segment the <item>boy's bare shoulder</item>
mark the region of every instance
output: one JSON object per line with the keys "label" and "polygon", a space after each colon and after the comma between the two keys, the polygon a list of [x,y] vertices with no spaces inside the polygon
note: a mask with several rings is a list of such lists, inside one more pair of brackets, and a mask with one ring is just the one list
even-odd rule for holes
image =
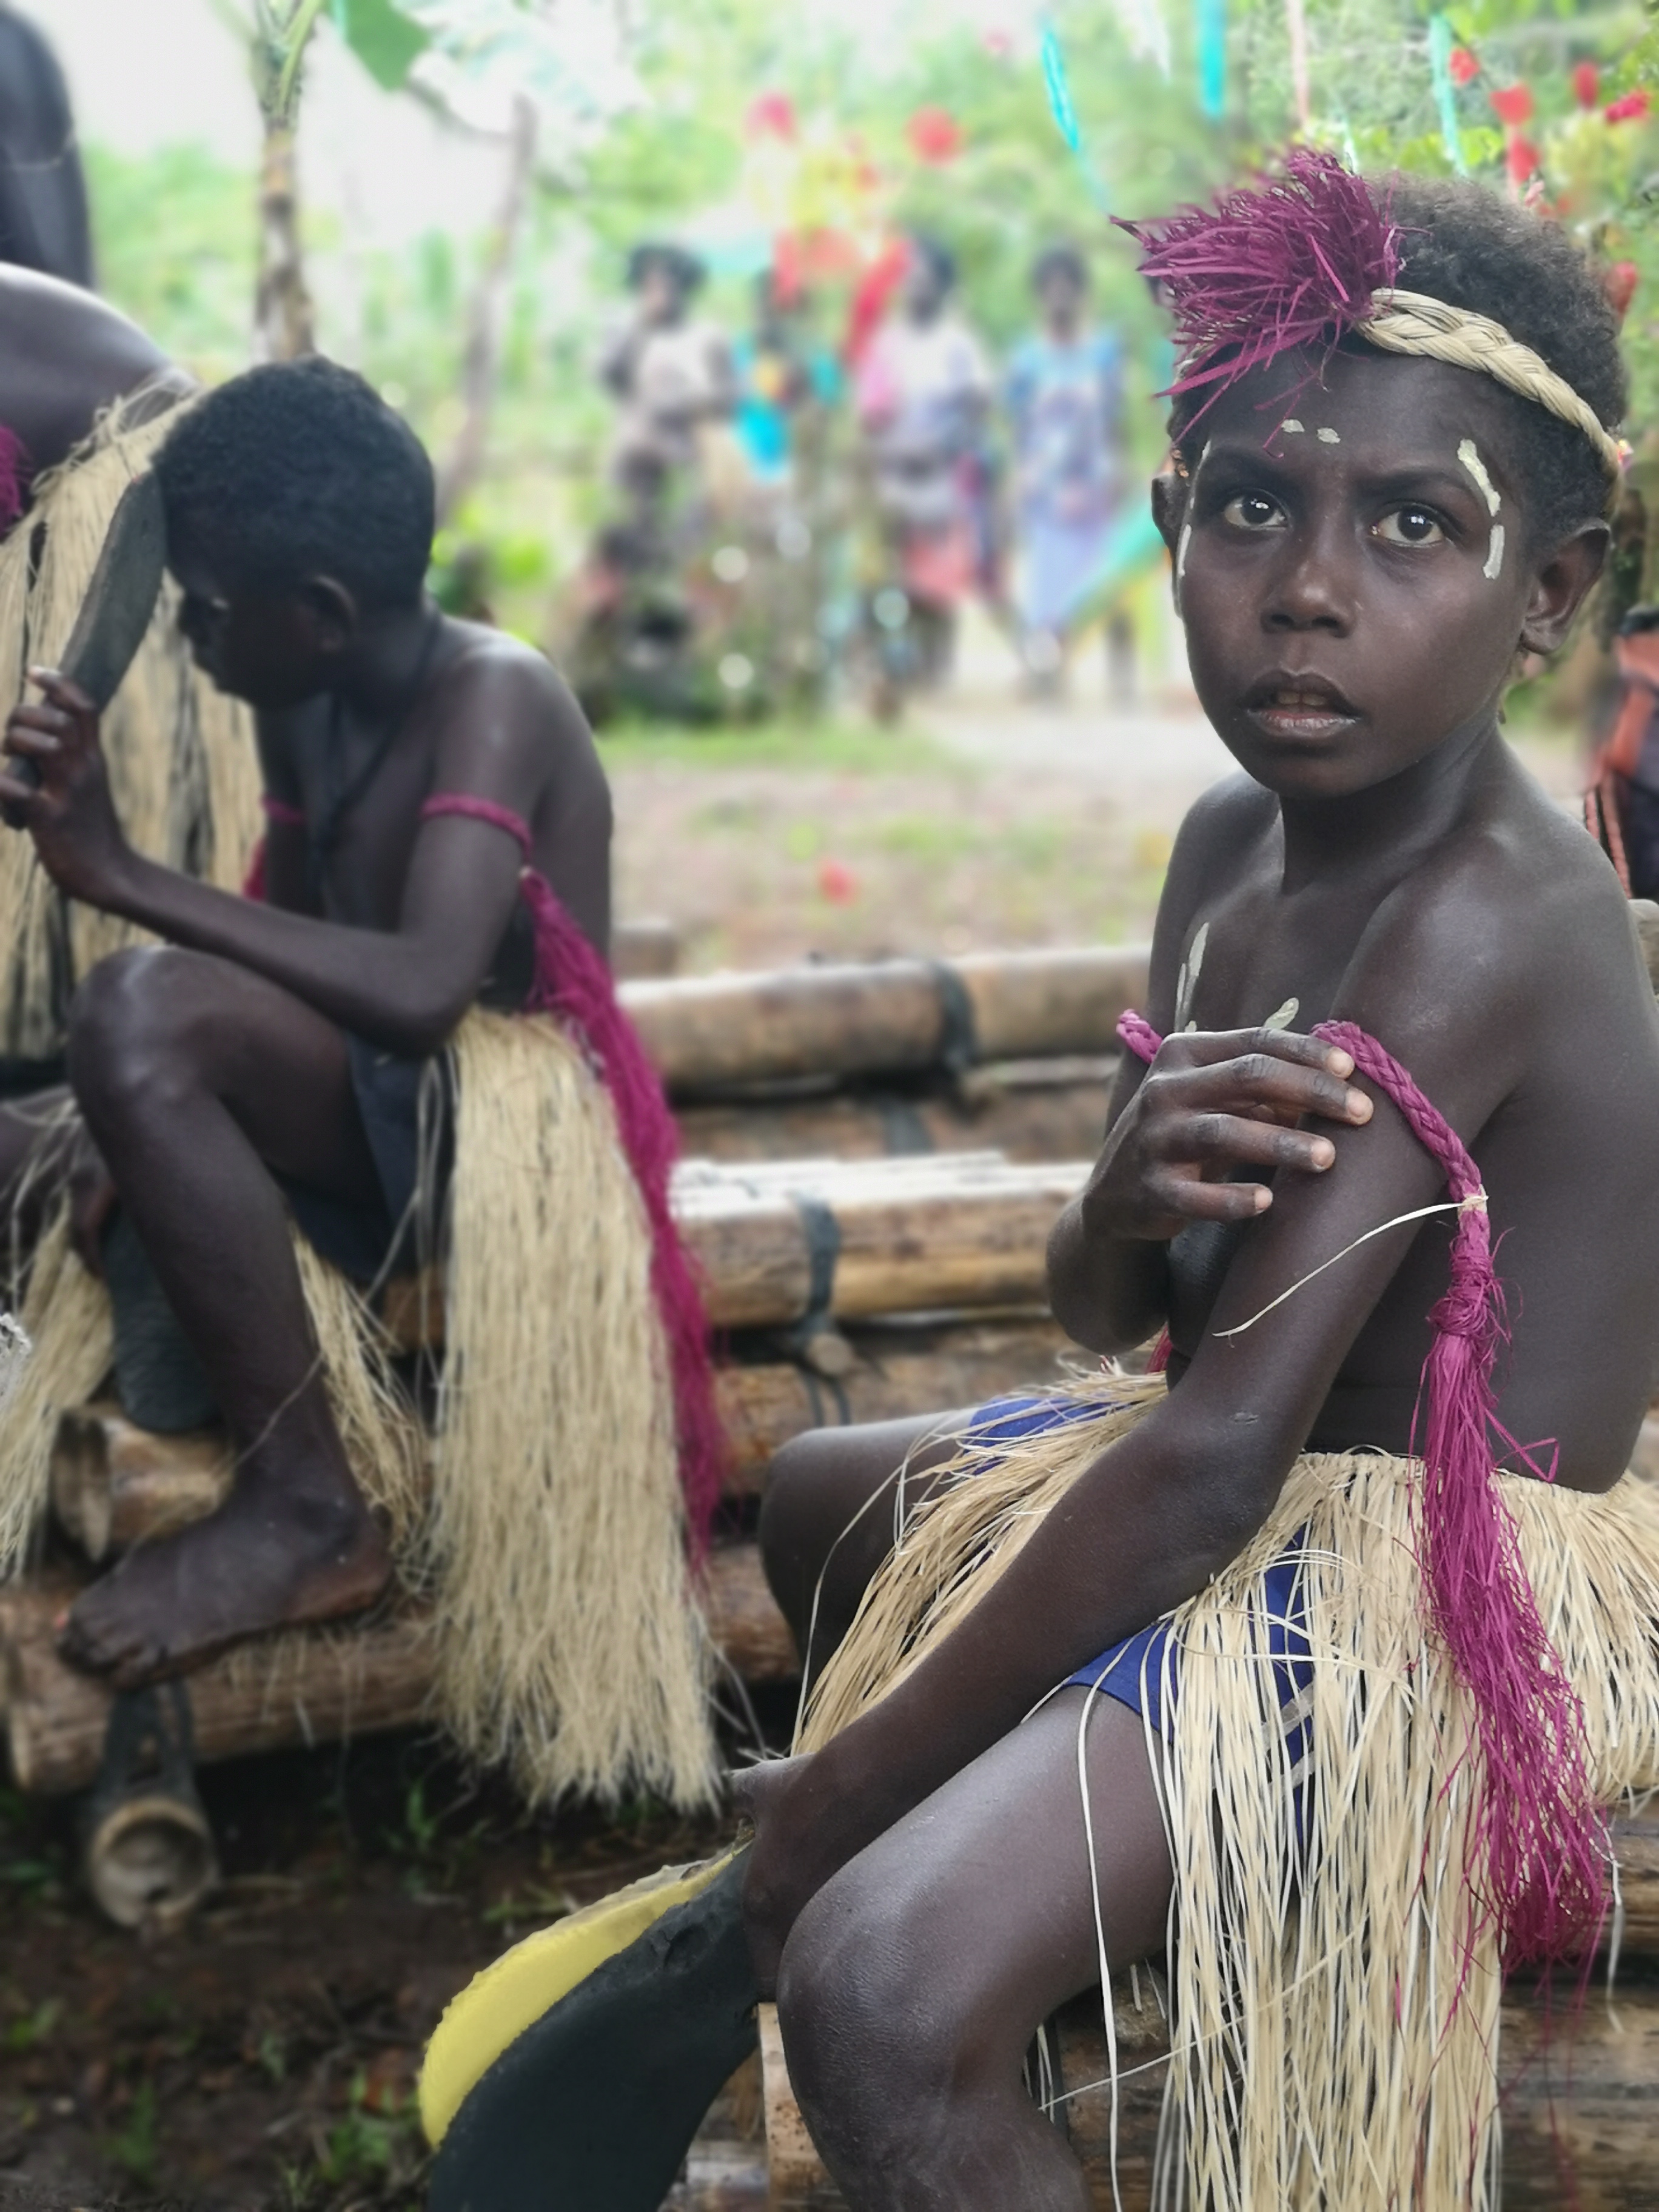
{"label": "boy's bare shoulder", "polygon": [[1517,1066],[1542,1039],[1582,1030],[1651,1032],[1652,997],[1626,897],[1607,859],[1581,826],[1528,780],[1437,845],[1380,906],[1356,953],[1344,988],[1345,1011],[1383,1037],[1432,1051],[1449,1030]]}
{"label": "boy's bare shoulder", "polygon": [[448,618],[447,626],[455,639],[455,650],[442,676],[444,747],[458,743],[472,760],[492,755],[525,763],[538,762],[561,778],[605,781],[590,726],[571,690],[544,654],[509,635],[482,625]]}

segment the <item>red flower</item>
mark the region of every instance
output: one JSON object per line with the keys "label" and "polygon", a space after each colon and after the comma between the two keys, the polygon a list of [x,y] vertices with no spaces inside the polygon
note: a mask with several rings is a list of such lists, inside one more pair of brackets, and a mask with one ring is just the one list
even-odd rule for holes
{"label": "red flower", "polygon": [[1587,110],[1593,109],[1599,102],[1599,70],[1594,62],[1583,61],[1576,65],[1571,74],[1575,96],[1580,106]]}
{"label": "red flower", "polygon": [[1480,73],[1481,65],[1477,57],[1469,49],[1456,46],[1451,50],[1449,58],[1449,73],[1456,84],[1467,87]]}
{"label": "red flower", "polygon": [[906,126],[906,134],[912,149],[921,161],[937,165],[949,162],[961,151],[964,138],[959,125],[947,111],[934,106],[916,111]]}
{"label": "red flower", "polygon": [[744,132],[750,139],[759,139],[770,136],[786,142],[793,141],[796,135],[797,123],[793,103],[787,94],[777,90],[759,93],[750,102],[744,115]]}
{"label": "red flower", "polygon": [[1650,100],[1649,93],[1644,89],[1637,89],[1613,101],[1604,110],[1605,120],[1611,124],[1644,118],[1650,111]]}
{"label": "red flower", "polygon": [[821,895],[830,903],[847,904],[854,902],[858,896],[858,881],[854,872],[844,862],[834,858],[826,858],[821,862],[818,872],[818,886]]}
{"label": "red flower", "polygon": [[1534,143],[1517,132],[1510,138],[1506,151],[1506,164],[1510,179],[1517,185],[1524,185],[1540,167],[1540,156]]}
{"label": "red flower", "polygon": [[1607,295],[1621,321],[1627,313],[1639,280],[1639,273],[1636,264],[1629,260],[1621,260],[1613,264],[1604,272],[1603,282]]}
{"label": "red flower", "polygon": [[1494,89],[1490,95],[1492,106],[1504,124],[1510,129],[1518,129],[1531,119],[1534,111],[1534,100],[1529,88],[1523,82],[1510,87]]}

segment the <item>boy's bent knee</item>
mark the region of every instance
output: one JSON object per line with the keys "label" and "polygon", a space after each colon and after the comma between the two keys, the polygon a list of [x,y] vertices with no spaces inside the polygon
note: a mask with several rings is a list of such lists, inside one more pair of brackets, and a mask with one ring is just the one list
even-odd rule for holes
{"label": "boy's bent knee", "polygon": [[76,993],[68,1022],[67,1064],[70,1085],[82,1106],[92,1110],[139,1089],[153,1095],[187,1075],[193,1037],[199,1033],[204,973],[218,963],[173,947],[137,947],[112,954],[94,967]]}

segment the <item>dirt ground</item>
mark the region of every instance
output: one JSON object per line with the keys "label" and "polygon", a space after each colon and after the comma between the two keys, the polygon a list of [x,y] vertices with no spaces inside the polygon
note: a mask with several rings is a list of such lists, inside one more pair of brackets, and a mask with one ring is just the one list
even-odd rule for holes
{"label": "dirt ground", "polygon": [[[409,2212],[422,2202],[422,2152],[410,2098],[422,2044],[450,1995],[518,1935],[665,1861],[702,1855],[717,1837],[642,1806],[619,1820],[576,1812],[528,1820],[503,1791],[472,1790],[430,1742],[399,1737],[208,1769],[200,1784],[222,1852],[223,1887],[185,1934],[145,1943],[102,1924],[76,1882],[74,1811],[0,1795],[0,1886],[7,1929],[0,1960],[0,2212],[167,2203],[275,2212]],[[1036,712],[988,698],[930,713],[897,734],[847,727],[744,738],[625,738],[606,744],[617,797],[618,911],[667,915],[685,932],[687,969],[1146,937],[1173,834],[1190,798],[1228,766],[1217,742],[1191,713]],[[1571,748],[1542,740],[1528,750],[1553,787],[1571,787]],[[775,1742],[787,1735],[787,1698],[762,1716]],[[738,2187],[698,2203],[756,2202]]]}

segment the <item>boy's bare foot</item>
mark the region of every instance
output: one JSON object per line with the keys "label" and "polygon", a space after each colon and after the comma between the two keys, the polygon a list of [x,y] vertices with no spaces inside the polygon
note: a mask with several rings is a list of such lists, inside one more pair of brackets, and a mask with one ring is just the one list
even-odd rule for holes
{"label": "boy's bare foot", "polygon": [[60,1635],[62,1655],[78,1667],[107,1675],[118,1689],[133,1688],[188,1671],[234,1643],[264,1632],[331,1620],[366,1608],[382,1594],[391,1573],[390,1551],[373,1516],[356,1491],[306,1495],[288,1485],[252,1480],[245,1471],[223,1508],[179,1534],[139,1548],[76,1601]]}

